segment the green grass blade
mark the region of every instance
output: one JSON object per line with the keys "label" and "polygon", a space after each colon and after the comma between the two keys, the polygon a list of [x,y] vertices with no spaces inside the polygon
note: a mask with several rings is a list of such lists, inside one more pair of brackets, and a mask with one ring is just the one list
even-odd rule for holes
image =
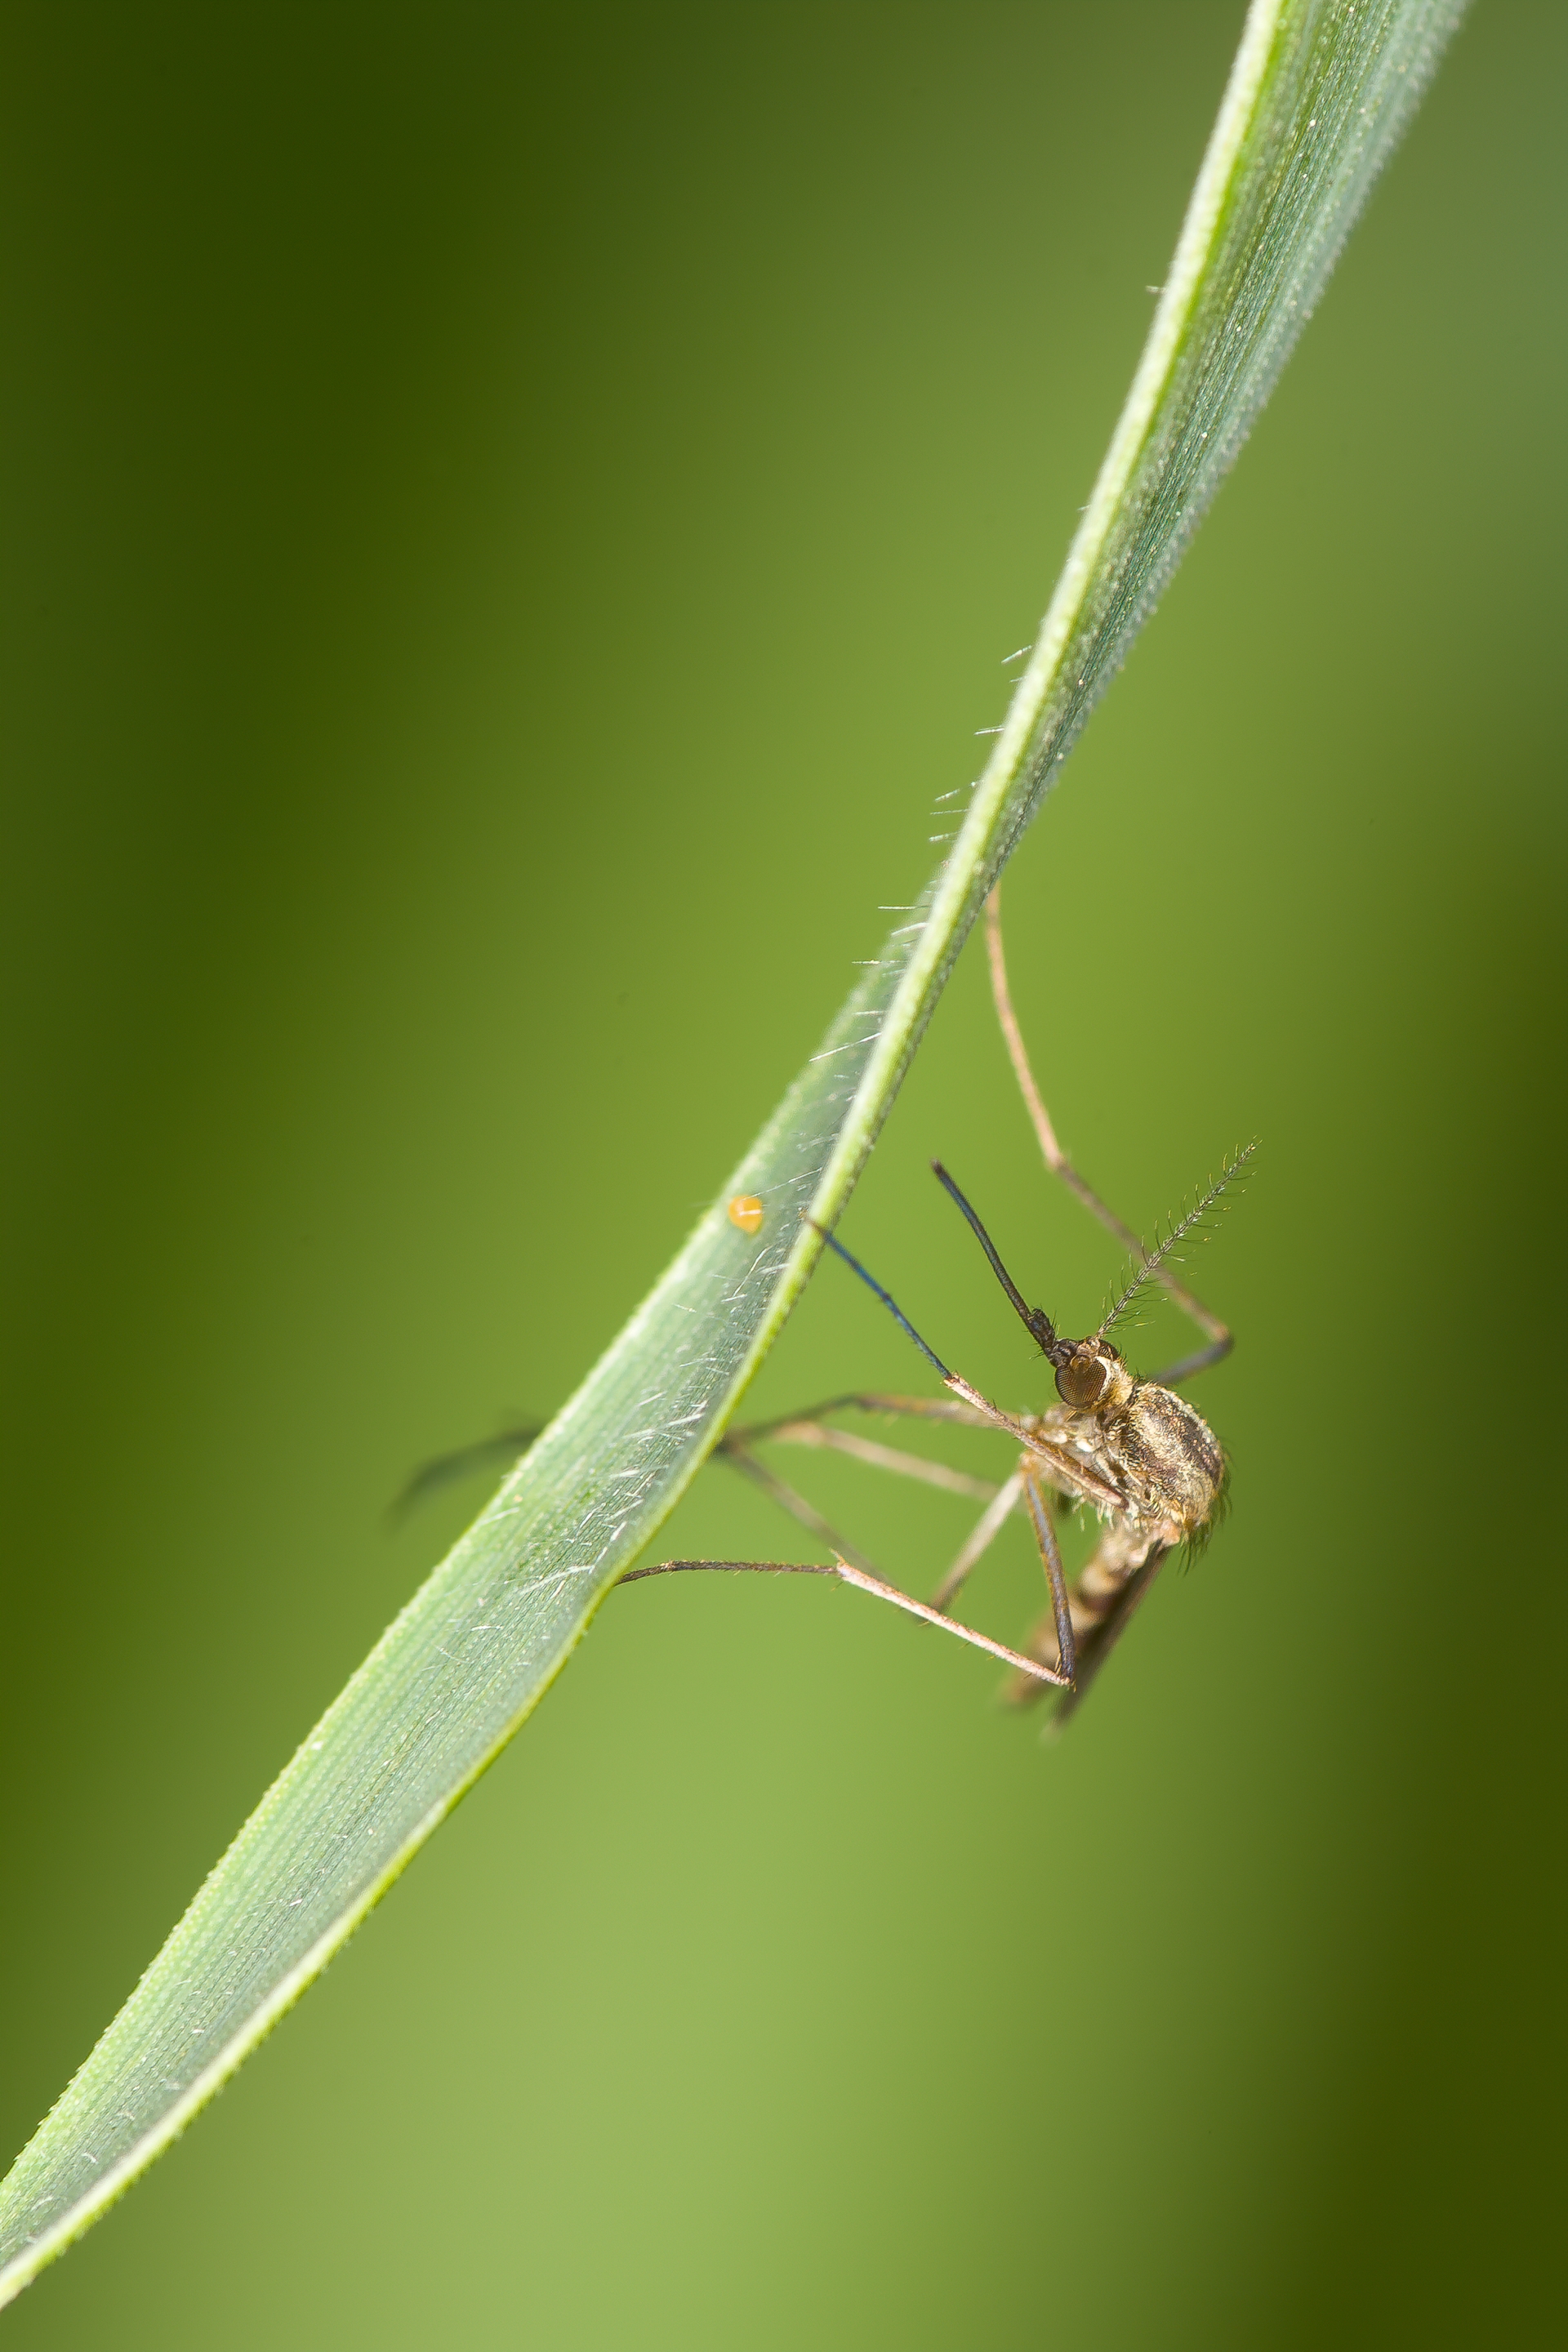
{"label": "green grass blade", "polygon": [[[800,1213],[831,1223],[843,1207],[976,913],[1165,582],[1279,373],[1378,169],[1392,149],[1461,10],[1449,0],[1255,0],[1143,357],[1027,669],[949,856],[669,1270],[560,1415],[393,1625],[263,1800],[0,2189],[0,2303],[11,2298],[164,2148],[317,1973],[537,1704],[616,1579],[649,1539],[694,1475],[806,1281],[820,1246]],[[726,1220],[724,1200],[743,1189],[766,1203],[763,1231],[748,1238]]]}

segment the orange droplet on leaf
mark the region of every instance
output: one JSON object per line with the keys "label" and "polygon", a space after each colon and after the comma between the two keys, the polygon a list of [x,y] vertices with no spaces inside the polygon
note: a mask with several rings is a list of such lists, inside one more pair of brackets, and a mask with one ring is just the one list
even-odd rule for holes
{"label": "orange droplet on leaf", "polygon": [[752,1194],[740,1194],[732,1198],[728,1204],[728,1214],[731,1223],[742,1232],[751,1234],[759,1231],[763,1221],[764,1212],[763,1202]]}

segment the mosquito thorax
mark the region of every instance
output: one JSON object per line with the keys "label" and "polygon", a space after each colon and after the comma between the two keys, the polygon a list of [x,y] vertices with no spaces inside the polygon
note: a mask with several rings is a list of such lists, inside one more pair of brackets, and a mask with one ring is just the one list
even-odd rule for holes
{"label": "mosquito thorax", "polygon": [[1056,1387],[1064,1402],[1076,1409],[1089,1411],[1115,1409],[1126,1403],[1135,1385],[1117,1350],[1098,1338],[1091,1337],[1065,1346],[1056,1369]]}

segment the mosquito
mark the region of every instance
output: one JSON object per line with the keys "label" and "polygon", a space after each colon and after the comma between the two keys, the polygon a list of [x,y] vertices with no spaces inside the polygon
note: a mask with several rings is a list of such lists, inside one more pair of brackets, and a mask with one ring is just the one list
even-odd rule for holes
{"label": "mosquito", "polygon": [[[947,1398],[855,1391],[779,1419],[728,1432],[715,1450],[833,1553],[833,1563],[680,1560],[629,1570],[620,1582],[706,1569],[835,1576],[990,1653],[1013,1667],[1005,1695],[1016,1704],[1058,1691],[1058,1726],[1080,1702],[1169,1554],[1181,1547],[1195,1555],[1226,1507],[1228,1471],[1223,1445],[1177,1387],[1221,1360],[1233,1348],[1232,1331],[1173,1276],[1181,1244],[1202,1236],[1221,1197],[1241,1176],[1257,1145],[1234,1154],[1192,1205],[1147,1246],[1089,1185],[1062,1150],[1030,1066],[1008,987],[997,889],[987,898],[986,934],[992,992],[1005,1042],[1046,1165],[1130,1253],[1131,1271],[1097,1329],[1079,1340],[1065,1337],[1044,1309],[1027,1305],[975,1210],[940,1160],[932,1171],[973,1232],[1008,1301],[1052,1369],[1058,1401],[1039,1411],[1010,1414],[946,1364],[863,1264],[823,1227],[822,1239],[868,1287],[937,1373]],[[979,1519],[927,1603],[889,1583],[754,1452],[763,1442],[826,1449],[985,1504]],[[952,1616],[959,1593],[1009,1518],[1021,1509],[1032,1527],[1050,1605],[1018,1653]],[[945,1465],[827,1424],[845,1411],[1000,1431],[1020,1449],[1012,1475],[997,1486]],[[1204,1334],[1205,1345],[1147,1379],[1135,1375],[1110,1338],[1151,1283],[1157,1283]],[[1100,1539],[1073,1583],[1066,1576],[1056,1517],[1085,1507],[1099,1516]]]}
{"label": "mosquito", "polygon": [[[825,1244],[865,1283],[930,1364],[949,1393],[944,1399],[862,1391],[841,1394],[804,1411],[727,1432],[713,1449],[834,1555],[830,1562],[679,1559],[627,1570],[620,1584],[681,1571],[731,1571],[829,1576],[866,1591],[994,1656],[1012,1669],[1004,1695],[1017,1705],[1057,1692],[1057,1727],[1077,1707],[1173,1549],[1198,1552],[1225,1507],[1228,1478],[1226,1453],[1211,1428],[1176,1389],[1228,1355],[1233,1332],[1173,1275],[1182,1245],[1202,1237],[1221,1198],[1244,1172],[1257,1145],[1235,1153],[1191,1206],[1147,1246],[1089,1186],[1062,1150],[1033,1074],[1008,988],[997,888],[986,901],[986,939],[992,992],[1004,1039],[1046,1166],[1129,1252],[1130,1272],[1094,1333],[1068,1339],[1043,1308],[1027,1305],[975,1210],[941,1161],[932,1171],[972,1229],[1009,1302],[1052,1370],[1058,1401],[1037,1412],[1008,1413],[943,1361],[883,1286],[834,1234],[817,1226]],[[823,1449],[984,1504],[977,1522],[927,1602],[889,1582],[755,1452],[763,1443]],[[1016,1512],[1027,1517],[1041,1558],[1049,1606],[1018,1652],[951,1614],[968,1579]],[[829,1423],[848,1412],[997,1431],[1019,1448],[1014,1471],[1000,1485]],[[1157,1283],[1204,1335],[1205,1345],[1146,1380],[1135,1375],[1110,1338],[1151,1283]],[[437,1460],[416,1472],[395,1508],[401,1510],[437,1485],[496,1457],[514,1458],[539,1433],[529,1425]],[[1100,1533],[1086,1563],[1069,1586],[1056,1520],[1083,1507],[1098,1515]],[[731,1220],[747,1231],[755,1202],[747,1195],[729,1204]]]}

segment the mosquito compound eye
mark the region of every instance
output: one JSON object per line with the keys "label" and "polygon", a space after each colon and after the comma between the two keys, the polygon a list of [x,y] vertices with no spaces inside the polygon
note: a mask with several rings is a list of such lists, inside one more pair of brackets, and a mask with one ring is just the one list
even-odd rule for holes
{"label": "mosquito compound eye", "polygon": [[1074,1355],[1058,1371],[1055,1379],[1058,1392],[1066,1403],[1078,1408],[1092,1407],[1100,1402],[1110,1381],[1110,1367],[1103,1359]]}

